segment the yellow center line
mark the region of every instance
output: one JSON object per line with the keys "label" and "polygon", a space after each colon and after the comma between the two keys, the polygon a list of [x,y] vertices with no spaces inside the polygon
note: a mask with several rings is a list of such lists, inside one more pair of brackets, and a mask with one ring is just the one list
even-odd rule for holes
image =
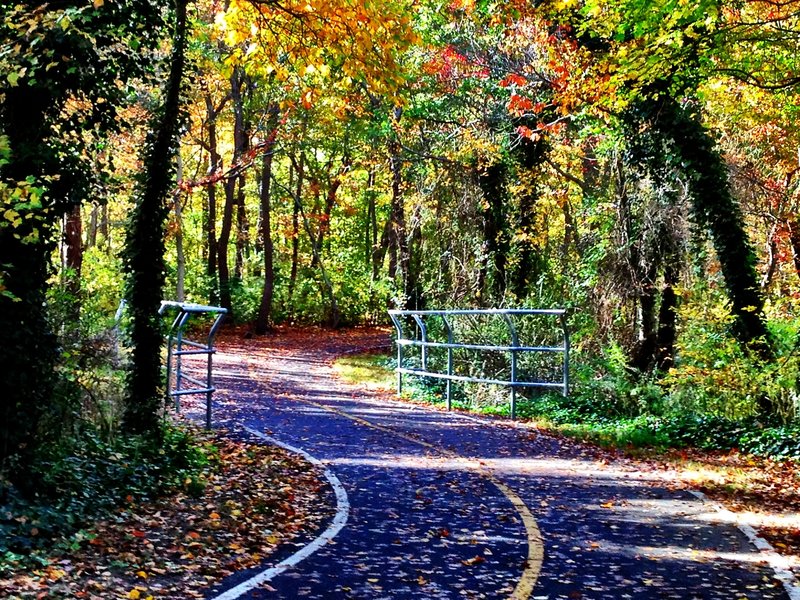
{"label": "yellow center line", "polygon": [[528,555],[521,577],[510,597],[513,600],[527,600],[531,595],[541,570],[544,556],[544,548],[541,532],[533,515],[528,507],[517,493],[499,479],[488,469],[475,460],[468,459],[446,449],[388,427],[370,421],[330,406],[293,395],[291,398],[339,415],[373,429],[388,433],[395,436],[433,450],[447,457],[465,460],[470,464],[474,465],[474,470],[493,484],[511,503],[519,515],[525,528],[528,547]]}

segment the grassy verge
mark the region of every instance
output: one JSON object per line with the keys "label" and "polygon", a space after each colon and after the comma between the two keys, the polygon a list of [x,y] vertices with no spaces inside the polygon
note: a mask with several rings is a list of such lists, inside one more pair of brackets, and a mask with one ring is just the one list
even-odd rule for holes
{"label": "grassy verge", "polygon": [[[549,393],[529,398],[518,396],[517,415],[519,419],[535,422],[539,426],[562,434],[608,447],[663,450],[692,448],[707,451],[723,451],[738,450],[748,454],[780,460],[800,460],[800,424],[786,425],[767,423],[755,418],[733,420],[713,415],[684,413],[656,415],[650,414],[630,415],[615,413],[614,408],[600,398],[588,397],[579,393],[565,399],[560,394]],[[394,389],[396,380],[391,357],[379,354],[348,356],[335,362],[335,370],[345,380],[364,387]],[[453,407],[485,415],[509,416],[511,410],[504,391],[490,396],[474,387],[470,388],[454,384]],[[434,405],[444,405],[444,382],[436,379],[405,376],[403,397],[408,400]]]}

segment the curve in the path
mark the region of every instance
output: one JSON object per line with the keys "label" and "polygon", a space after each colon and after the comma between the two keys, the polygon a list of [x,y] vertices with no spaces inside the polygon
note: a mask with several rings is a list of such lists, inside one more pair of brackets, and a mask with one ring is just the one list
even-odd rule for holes
{"label": "curve in the path", "polygon": [[[399,403],[334,383],[326,369],[325,348],[317,338],[313,349],[284,339],[273,345],[229,349],[247,360],[247,369],[227,354],[219,356],[220,417],[232,425],[262,431],[318,457],[340,479],[351,501],[350,521],[337,537],[293,568],[274,577],[265,590],[251,590],[247,597],[281,598],[496,598],[531,595],[533,599],[635,599],[664,598],[724,600],[787,599],[786,592],[738,529],[719,523],[714,512],[687,492],[671,489],[660,473],[645,473],[595,457],[586,447],[514,427]],[[524,505],[544,537],[545,554],[536,585],[522,586],[523,574],[539,558],[530,554],[531,527],[519,513]]]}
{"label": "curve in the path", "polygon": [[254,574],[240,583],[213,598],[213,600],[236,600],[256,588],[271,580],[278,575],[295,566],[333,540],[346,524],[349,514],[349,501],[345,490],[338,477],[325,467],[323,463],[302,449],[286,444],[275,438],[264,434],[254,429],[246,428],[247,432],[263,442],[281,447],[302,456],[310,463],[320,468],[325,478],[332,487],[336,500],[336,510],[332,521],[328,527],[312,541],[285,559],[276,564]]}

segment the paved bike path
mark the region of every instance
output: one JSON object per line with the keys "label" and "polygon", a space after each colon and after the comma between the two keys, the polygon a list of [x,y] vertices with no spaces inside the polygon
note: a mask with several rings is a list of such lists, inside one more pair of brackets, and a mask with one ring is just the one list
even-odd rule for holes
{"label": "paved bike path", "polygon": [[[626,598],[727,599],[788,598],[757,550],[735,526],[720,523],[714,511],[689,493],[659,485],[656,474],[642,473],[624,464],[608,464],[580,445],[516,427],[397,402],[335,382],[319,352],[288,344],[276,356],[267,349],[230,348],[248,363],[218,358],[218,406],[215,418],[240,431],[246,428],[264,433],[317,457],[342,482],[350,505],[346,524],[334,539],[298,564],[243,596],[247,598],[458,598],[615,599]],[[249,577],[249,572],[224,581],[209,598]]]}

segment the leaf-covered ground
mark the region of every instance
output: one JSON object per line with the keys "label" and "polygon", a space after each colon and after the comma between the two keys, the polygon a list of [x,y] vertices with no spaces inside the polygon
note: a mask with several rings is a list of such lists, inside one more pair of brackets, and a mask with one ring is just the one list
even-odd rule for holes
{"label": "leaf-covered ground", "polygon": [[791,556],[794,567],[800,567],[800,465],[793,461],[777,461],[745,455],[737,452],[717,453],[694,451],[682,451],[669,454],[659,460],[680,470],[686,482],[736,514],[742,522],[752,525],[762,537],[769,541],[779,553]]}
{"label": "leaf-covered ground", "polygon": [[36,570],[18,570],[0,579],[0,597],[23,598],[83,598],[92,599],[127,598],[131,599],[203,597],[203,589],[226,575],[260,563],[282,544],[316,528],[328,515],[316,505],[322,484],[318,473],[300,458],[281,449],[234,440],[221,431],[206,436],[220,451],[208,472],[205,489],[195,497],[183,493],[154,503],[142,504],[130,502],[113,515],[98,522],[78,536],[71,546],[49,556],[49,563]]}

